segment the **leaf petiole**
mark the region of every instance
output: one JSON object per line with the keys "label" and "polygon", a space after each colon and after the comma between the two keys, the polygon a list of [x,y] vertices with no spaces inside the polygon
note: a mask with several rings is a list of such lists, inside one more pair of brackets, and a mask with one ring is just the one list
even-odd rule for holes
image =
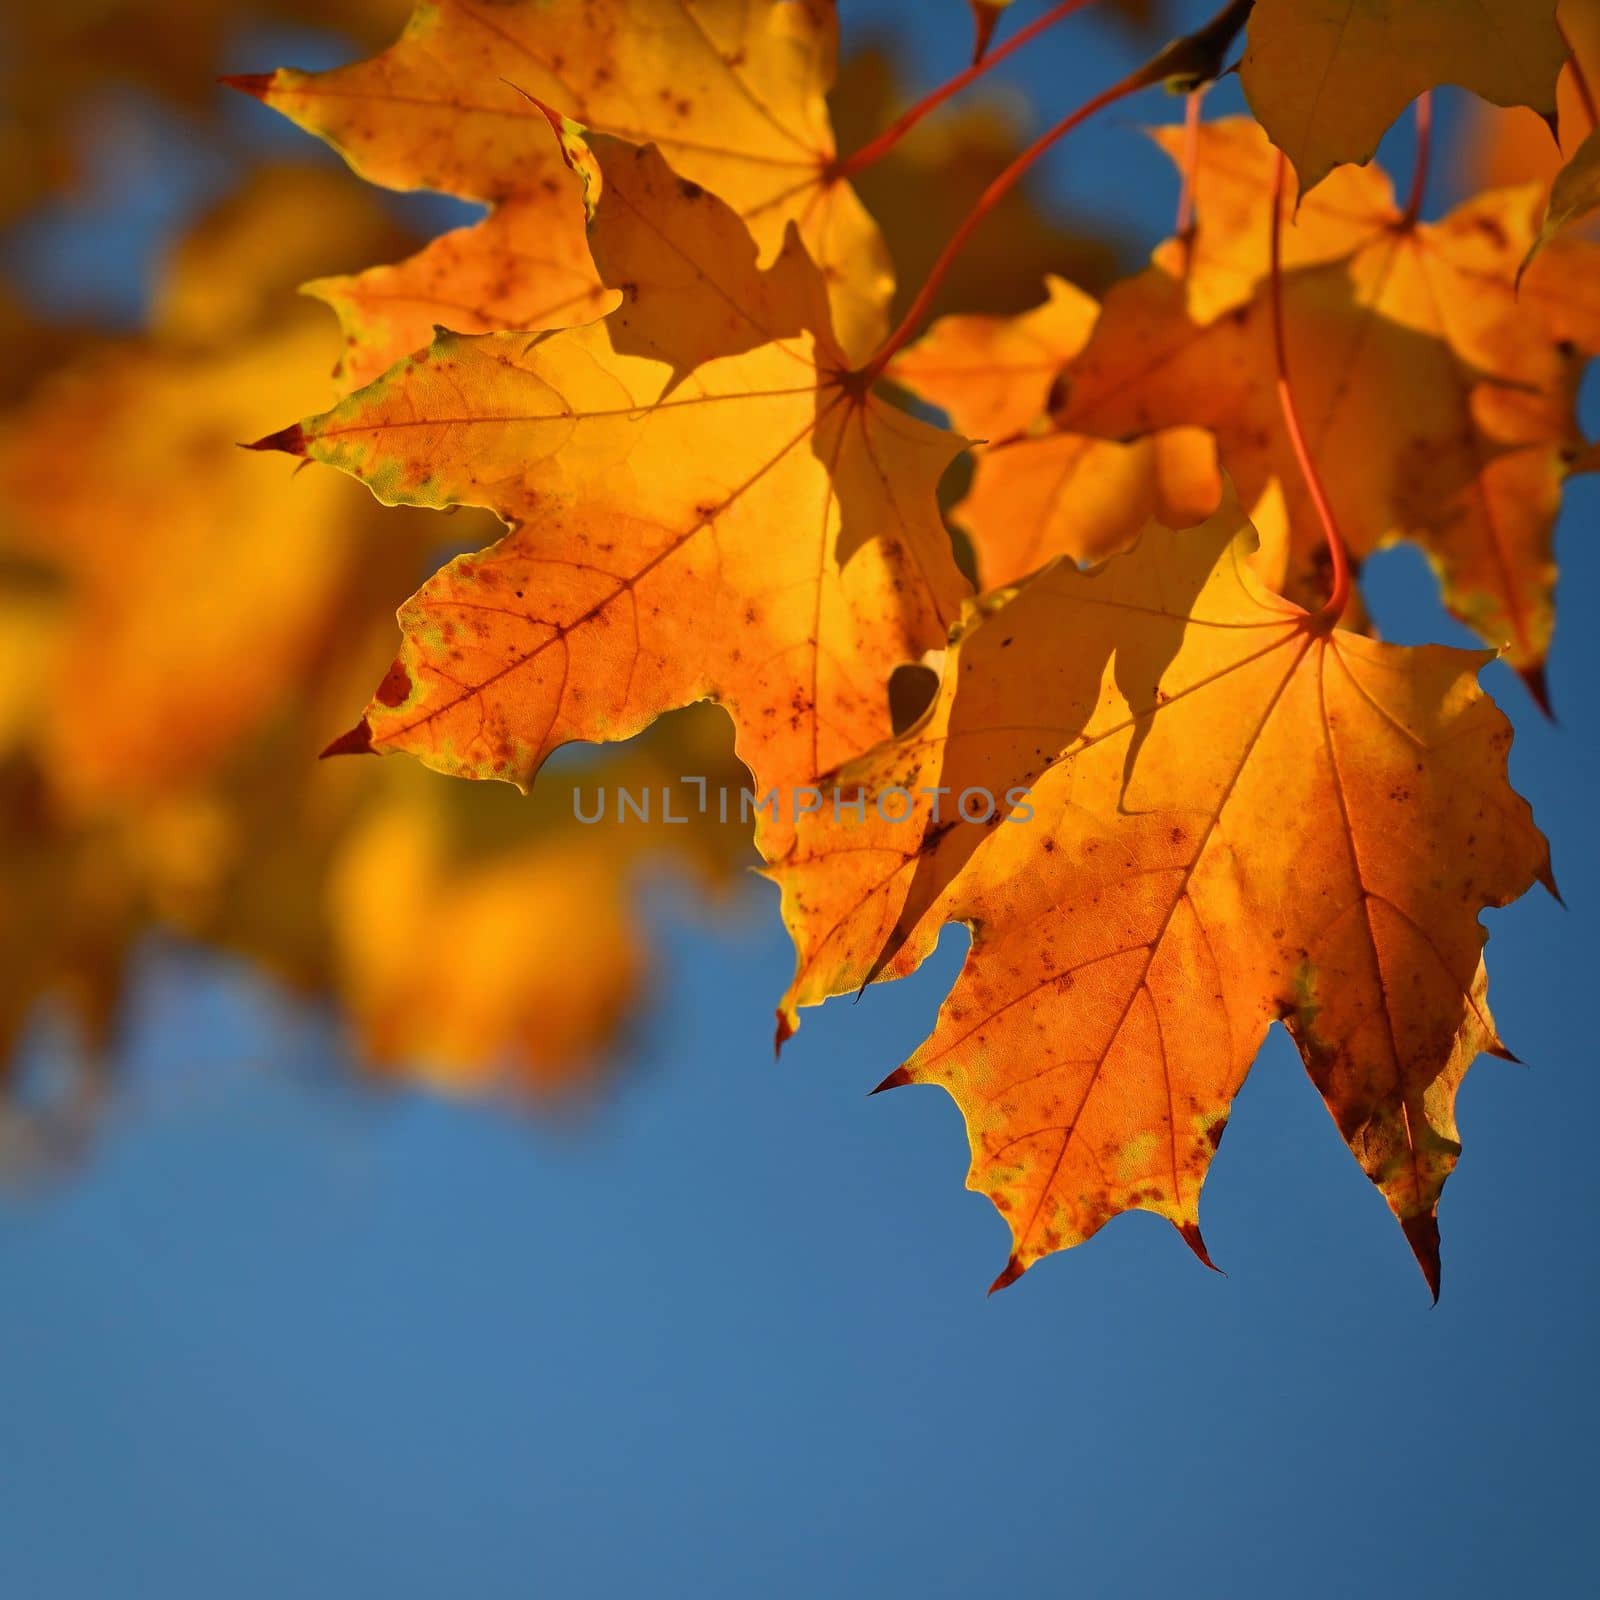
{"label": "leaf petiole", "polygon": [[878,350],[852,377],[862,386],[869,386],[921,327],[949,270],[983,220],[1058,141],[1104,108],[1147,87],[1164,83],[1180,92],[1192,92],[1222,74],[1227,52],[1248,16],[1255,0],[1230,0],[1203,28],[1169,43],[1150,60],[1067,115],[1021,152],[990,184],[943,248],[907,313]]}
{"label": "leaf petiole", "polygon": [[1206,85],[1190,90],[1186,98],[1181,170],[1181,185],[1174,230],[1183,250],[1185,273],[1190,269],[1196,226],[1195,189],[1200,147],[1199,136],[1203,98]]}
{"label": "leaf petiole", "polygon": [[1432,90],[1422,92],[1416,101],[1416,132],[1417,146],[1411,186],[1401,226],[1409,230],[1418,221],[1425,196],[1430,167],[1433,124]]}
{"label": "leaf petiole", "polygon": [[1278,402],[1298,465],[1319,516],[1329,550],[1333,577],[1329,595],[1323,606],[1308,619],[1320,630],[1329,630],[1337,624],[1348,604],[1352,587],[1352,575],[1347,548],[1337,526],[1335,516],[1307,444],[1295,402],[1288,368],[1283,301],[1281,232],[1287,161],[1281,150],[1277,152],[1270,233],[1271,258],[1270,279]]}
{"label": "leaf petiole", "polygon": [[830,175],[837,180],[847,179],[888,154],[909,131],[933,111],[1060,21],[1092,4],[1095,0],[1061,0],[1057,4],[1000,46],[989,52],[912,106],[871,141],[835,164]]}

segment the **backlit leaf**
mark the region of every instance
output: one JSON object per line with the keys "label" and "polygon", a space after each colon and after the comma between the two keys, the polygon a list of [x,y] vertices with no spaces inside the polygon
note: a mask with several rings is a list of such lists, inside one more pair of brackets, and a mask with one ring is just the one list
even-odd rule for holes
{"label": "backlit leaf", "polygon": [[854,355],[864,356],[882,335],[891,278],[877,232],[848,185],[833,177],[835,152],[824,99],[834,71],[837,20],[829,0],[422,0],[401,39],[373,60],[315,75],[287,69],[237,83],[341,151],[363,177],[394,188],[434,189],[494,206],[489,220],[443,238],[400,266],[319,287],[339,310],[350,338],[351,381],[362,383],[425,342],[434,323],[462,332],[578,324],[604,305],[585,250],[578,186],[561,161],[536,100],[599,131],[659,145],[678,172],[721,195],[748,222],[767,262],[777,255],[792,220],[826,275],[841,343]]}
{"label": "backlit leaf", "polygon": [[[1533,231],[1536,200],[1530,192],[1507,191],[1469,201],[1441,222],[1406,225],[1392,205],[1362,207],[1364,240],[1336,256],[1327,237],[1285,281],[1287,354],[1311,443],[1346,537],[1359,557],[1399,538],[1416,538],[1437,567],[1451,609],[1538,685],[1553,623],[1551,534],[1569,465],[1583,446],[1573,401],[1585,357],[1600,346],[1600,259],[1590,245],[1562,240],[1515,283]],[[1199,228],[1187,277],[1171,245],[1158,251],[1155,266],[1112,291],[1089,345],[1062,375],[1054,415],[1061,428],[1119,438],[1187,423],[1210,429],[1243,498],[1252,504],[1270,478],[1287,488],[1293,537],[1289,593],[1306,604],[1320,600],[1322,533],[1299,475],[1279,413],[1264,241],[1272,200],[1272,155],[1263,138],[1247,126],[1223,123],[1202,129]],[[1226,188],[1234,195],[1213,227],[1209,201]],[[1197,302],[1234,308],[1203,322],[1190,309]],[[1198,295],[1194,281],[1204,274],[1219,285]]]}
{"label": "backlit leaf", "polygon": [[1061,430],[1048,415],[1048,398],[1058,372],[1087,342],[1100,308],[1089,297],[1060,279],[1050,279],[1047,303],[1017,318],[954,316],[943,319],[895,363],[891,375],[920,397],[944,409],[957,430],[981,441],[972,488],[951,515],[972,539],[982,588],[1012,584],[1060,554],[1092,563],[1130,544],[1151,517],[1177,527],[1197,521],[1216,505],[1219,492],[1213,440],[1198,428],[1177,428],[1125,444]]}
{"label": "backlit leaf", "polygon": [[[1438,1273],[1436,1198],[1460,1148],[1452,1107],[1462,1075],[1480,1050],[1503,1051],[1485,1003],[1480,909],[1506,904],[1549,873],[1545,843],[1505,778],[1510,726],[1475,684],[1484,653],[1384,645],[1336,629],[1266,591],[1248,570],[1254,532],[1229,502],[1198,530],[1149,529],[1135,549],[1088,574],[1062,562],[973,614],[947,657],[940,695],[919,724],[839,775],[870,797],[901,789],[914,797],[907,822],[807,817],[780,877],[788,916],[829,930],[815,946],[833,992],[916,965],[947,921],[970,924],[974,943],[933,1035],[886,1083],[937,1082],[953,1095],[967,1120],[973,1159],[969,1185],[991,1195],[1014,1231],[1005,1284],[1043,1255],[1086,1239],[1117,1212],[1138,1207],[1170,1218],[1200,1255],[1199,1190],[1234,1097],[1272,1021],[1285,1020],[1340,1131],[1397,1216],[1434,1289]],[[969,790],[1000,796],[1023,784],[1032,792],[985,822],[963,821],[948,807]]]}
{"label": "backlit leaf", "polygon": [[331,412],[265,441],[352,472],[387,502],[488,505],[514,529],[495,547],[447,566],[402,611],[402,653],[343,750],[410,751],[443,772],[527,783],[560,743],[629,738],[662,711],[710,697],[728,706],[759,789],[803,784],[888,731],[887,679],[895,666],[941,644],[963,590],[937,510],[934,487],[960,443],[864,393],[829,331],[822,277],[794,238],[765,270],[740,220],[714,196],[675,175],[655,150],[597,136],[579,158],[604,170],[591,241],[603,278],[624,287],[623,307],[589,327],[536,335],[448,336]]}
{"label": "backlit leaf", "polygon": [[1556,0],[1255,0],[1240,74],[1250,107],[1276,145],[1287,153],[1305,190],[1311,190],[1338,164],[1370,161],[1384,132],[1413,99],[1439,84],[1457,84],[1500,106],[1527,106],[1548,117],[1556,112],[1556,81],[1568,50],[1556,22]]}

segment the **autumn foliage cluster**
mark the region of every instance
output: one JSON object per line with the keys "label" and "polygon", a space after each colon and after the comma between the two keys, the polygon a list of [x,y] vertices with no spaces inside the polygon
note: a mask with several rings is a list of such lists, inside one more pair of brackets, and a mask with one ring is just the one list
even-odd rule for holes
{"label": "autumn foliage cluster", "polygon": [[[1600,343],[1600,258],[1584,227],[1600,196],[1600,5],[1591,0],[1245,0],[1162,19],[1178,37],[1019,152],[1003,119],[959,99],[1050,30],[1092,25],[1090,2],[976,7],[975,65],[898,116],[881,61],[837,67],[834,0],[419,0],[394,43],[331,72],[259,71],[229,81],[339,151],[353,172],[265,168],[177,249],[138,339],[71,341],[17,321],[1,435],[0,820],[17,852],[3,915],[6,1044],[48,995],[96,1028],[114,1013],[132,941],[153,927],[246,954],[304,992],[337,994],[360,1054],[456,1086],[560,1090],[585,1081],[632,1005],[645,961],[633,901],[639,868],[667,862],[714,888],[744,860],[751,825],[697,812],[688,826],[583,827],[550,755],[573,742],[605,747],[585,784],[660,788],[688,772],[756,795],[754,842],[797,954],[777,1015],[780,1045],[808,1006],[913,972],[952,922],[972,930],[967,961],[920,1048],[883,1083],[943,1085],[967,1120],[972,1172],[1014,1234],[1001,1284],[1133,1207],[1168,1217],[1203,1260],[1198,1196],[1236,1094],[1270,1024],[1284,1021],[1337,1127],[1438,1289],[1437,1199],[1457,1157],[1456,1090],[1480,1052],[1506,1053],[1488,1009],[1481,912],[1553,881],[1545,841],[1505,775],[1510,726],[1477,681],[1498,652],[1543,706],[1554,615],[1553,532],[1567,478],[1600,464],[1577,422],[1578,383]],[[1057,142],[1138,137],[1093,118],[1140,92],[1174,174],[1175,230],[1120,279],[1113,245],[1062,233],[1032,209],[1027,174]],[[1399,540],[1418,544],[1481,650],[1382,643],[1362,605],[1362,559]],[[1442,217],[1426,207],[1437,85],[1473,92],[1482,190]],[[416,248],[373,195],[433,190],[487,209]],[[52,183],[61,93],[23,104],[20,208]],[[36,54],[92,64],[68,5],[32,21]],[[1371,158],[1397,118],[1415,118],[1418,161],[1396,184]],[[1236,75],[1252,115],[1210,115],[1212,89]],[[380,37],[390,6],[347,4],[341,22]],[[974,26],[959,0],[929,1],[942,29]]]}

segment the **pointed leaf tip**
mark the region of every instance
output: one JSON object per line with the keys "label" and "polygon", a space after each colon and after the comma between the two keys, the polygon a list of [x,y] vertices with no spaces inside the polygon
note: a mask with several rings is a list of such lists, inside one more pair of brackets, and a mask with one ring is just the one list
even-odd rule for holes
{"label": "pointed leaf tip", "polygon": [[319,760],[342,755],[373,753],[371,731],[368,719],[364,716],[355,727],[333,740],[320,752]]}
{"label": "pointed leaf tip", "polygon": [[241,447],[255,451],[274,451],[304,458],[307,453],[304,429],[297,423]]}
{"label": "pointed leaf tip", "polygon": [[1176,1223],[1178,1231],[1198,1259],[1205,1267],[1221,1276],[1226,1276],[1210,1257],[1197,1222]]}
{"label": "pointed leaf tip", "polygon": [[974,42],[972,58],[973,66],[981,62],[989,50],[998,23],[1005,7],[1004,3],[995,3],[991,0],[970,0],[974,21]]}
{"label": "pointed leaf tip", "polygon": [[796,1031],[795,1023],[785,1011],[780,1009],[777,1013],[774,1047],[774,1059],[780,1058],[783,1047]]}
{"label": "pointed leaf tip", "polygon": [[276,73],[248,73],[244,74],[221,75],[217,80],[220,85],[236,90],[264,102],[271,90]]}
{"label": "pointed leaf tip", "polygon": [[1553,871],[1553,866],[1548,857],[1539,873],[1539,881],[1550,895],[1563,910],[1570,909],[1561,892]]}
{"label": "pointed leaf tip", "polygon": [[559,140],[568,119],[546,102],[510,78],[502,76],[501,81],[516,94],[532,105],[543,115],[557,135]]}
{"label": "pointed leaf tip", "polygon": [[987,1292],[991,1295],[1015,1282],[1026,1270],[1026,1266],[1014,1254],[1008,1261],[1005,1267],[990,1286]]}
{"label": "pointed leaf tip", "polygon": [[1438,1303],[1441,1277],[1440,1238],[1436,1215],[1429,1213],[1402,1220],[1402,1227],[1429,1287],[1434,1305]]}
{"label": "pointed leaf tip", "polygon": [[1548,686],[1546,667],[1542,661],[1527,667],[1516,669],[1519,677],[1523,682],[1542,713],[1554,724],[1558,721],[1554,714]]}
{"label": "pointed leaf tip", "polygon": [[875,1095],[896,1088],[910,1085],[915,1081],[904,1064],[895,1069],[868,1094]]}

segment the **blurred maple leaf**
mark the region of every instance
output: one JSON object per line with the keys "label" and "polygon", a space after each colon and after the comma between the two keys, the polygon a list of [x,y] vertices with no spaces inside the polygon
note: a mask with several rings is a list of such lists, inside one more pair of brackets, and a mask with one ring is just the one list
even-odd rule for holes
{"label": "blurred maple leaf", "polygon": [[[7,511],[0,528],[0,832],[15,863],[0,910],[0,1062],[45,1000],[63,1007],[85,1031],[93,1091],[136,941],[156,929],[245,954],[297,994],[334,996],[347,1011],[358,1055],[457,1089],[570,1095],[592,1087],[606,1051],[637,1005],[649,955],[632,907],[635,879],[654,864],[680,862],[705,889],[720,887],[748,850],[747,831],[693,815],[688,826],[619,832],[581,826],[561,789],[486,826],[493,799],[387,765],[317,764],[314,757],[343,705],[378,673],[391,645],[393,605],[437,553],[442,527],[432,516],[384,512],[358,486],[236,448],[274,414],[324,393],[338,337],[325,311],[291,293],[302,273],[391,248],[394,232],[348,180],[329,172],[265,169],[175,250],[147,338],[91,342],[0,422],[0,475]],[[719,726],[670,725],[586,781],[659,790],[687,766],[737,787],[741,775]],[[397,951],[425,952],[436,917],[451,925],[458,956],[426,985],[396,964]],[[388,876],[374,869],[385,839],[395,847]]]}
{"label": "blurred maple leaf", "polygon": [[[407,761],[360,765],[372,797],[328,863],[326,890],[337,989],[367,1060],[452,1093],[507,1091],[541,1100],[571,1100],[593,1090],[608,1052],[637,1018],[653,957],[633,903],[641,874],[671,870],[708,895],[729,888],[732,870],[747,858],[749,829],[735,810],[720,824],[678,777],[687,768],[724,793],[748,780],[731,753],[726,718],[708,706],[681,714],[565,781],[558,776],[529,798],[498,787],[447,783]],[[650,799],[648,818],[621,821],[614,808],[621,792]],[[587,825],[577,821],[572,787],[585,789],[586,815],[607,806],[607,815]]]}
{"label": "blurred maple leaf", "polygon": [[[157,338],[107,344],[43,383],[11,422],[0,450],[10,549],[52,565],[70,584],[71,601],[57,660],[59,714],[45,730],[52,779],[83,810],[214,770],[236,741],[281,702],[284,681],[301,679],[336,623],[344,578],[379,527],[369,508],[334,481],[295,481],[287,463],[252,463],[235,445],[275,412],[327,394],[331,340],[326,315],[292,296],[305,253],[321,248],[324,260],[386,247],[395,235],[370,201],[333,173],[265,172],[182,246],[159,302]],[[381,535],[397,546],[406,535],[393,523]],[[249,651],[238,648],[247,618],[254,633]],[[264,235],[279,242],[270,254],[253,248]]]}

